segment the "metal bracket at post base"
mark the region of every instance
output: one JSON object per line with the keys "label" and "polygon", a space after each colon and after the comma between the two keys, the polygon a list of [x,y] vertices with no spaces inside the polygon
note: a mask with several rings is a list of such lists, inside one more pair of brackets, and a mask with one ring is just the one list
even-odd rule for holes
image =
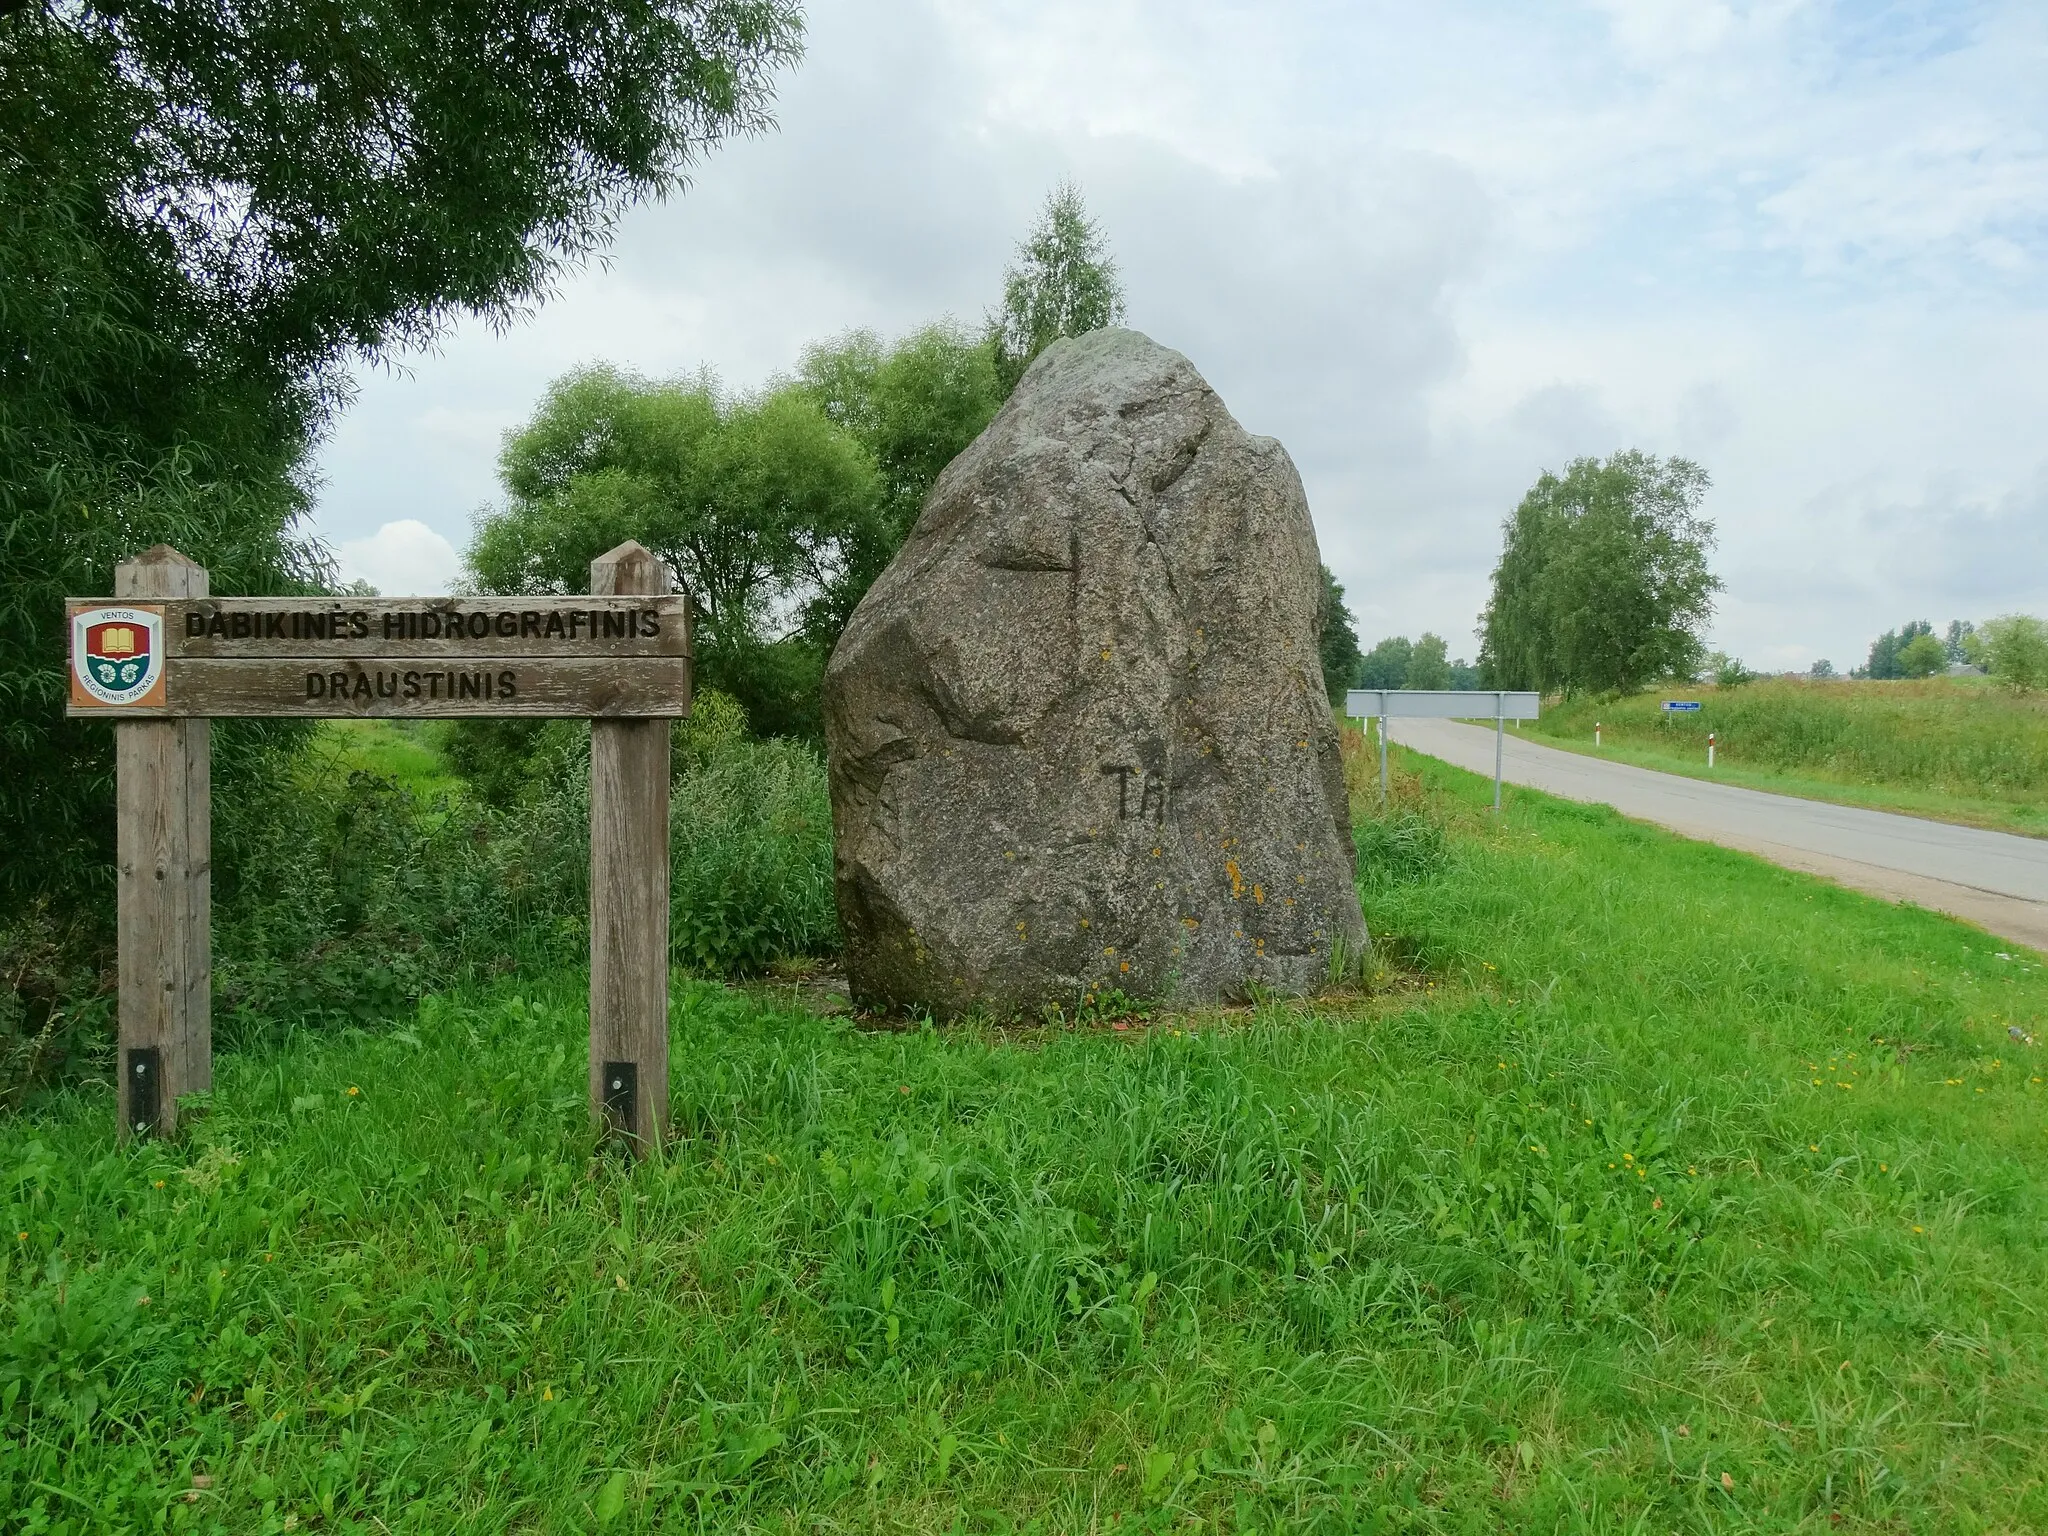
{"label": "metal bracket at post base", "polygon": [[638,1102],[637,1079],[637,1063],[628,1061],[606,1061],[603,1065],[601,1098],[604,1126],[608,1136],[620,1136],[638,1139],[637,1110]]}
{"label": "metal bracket at post base", "polygon": [[163,1105],[163,1070],[160,1050],[153,1048],[130,1048],[125,1054],[122,1076],[123,1123],[131,1135],[154,1135],[161,1129]]}

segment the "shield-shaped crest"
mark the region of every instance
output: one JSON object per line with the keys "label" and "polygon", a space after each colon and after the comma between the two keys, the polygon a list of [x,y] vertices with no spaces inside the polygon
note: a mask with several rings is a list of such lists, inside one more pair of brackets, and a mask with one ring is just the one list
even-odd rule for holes
{"label": "shield-shaped crest", "polygon": [[112,706],[160,704],[160,696],[154,697],[164,673],[164,640],[161,608],[104,607],[78,611],[72,618],[72,667],[75,702]]}

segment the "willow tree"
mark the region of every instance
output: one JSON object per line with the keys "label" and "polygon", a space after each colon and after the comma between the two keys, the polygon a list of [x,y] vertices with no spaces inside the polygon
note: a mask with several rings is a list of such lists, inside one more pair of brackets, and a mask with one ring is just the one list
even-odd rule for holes
{"label": "willow tree", "polygon": [[1561,477],[1545,471],[1504,525],[1504,545],[1481,622],[1481,666],[1491,687],[1573,691],[1629,690],[1660,678],[1693,675],[1703,654],[1702,636],[1721,582],[1707,566],[1715,529],[1698,511],[1710,482],[1704,469],[1683,458],[1662,459],[1631,450],[1601,461],[1586,457],[1572,462]]}
{"label": "willow tree", "polygon": [[802,34],[795,0],[502,0],[362,0],[345,7],[246,0],[0,1],[0,473],[0,903],[80,891],[108,878],[112,833],[109,733],[63,720],[61,597],[110,590],[114,561],[140,546],[166,539],[214,570],[216,592],[300,590],[328,574],[298,520],[308,504],[305,452],[348,393],[351,367],[426,342],[461,314],[506,325],[541,301],[562,272],[605,244],[629,203],[680,187],[690,165],[721,140],[766,126],[774,71],[796,59]]}
{"label": "willow tree", "polygon": [[583,591],[591,559],[625,539],[636,539],[663,559],[689,589],[699,618],[695,647],[701,679],[739,698],[756,728],[768,733],[814,732],[817,692],[828,647],[814,643],[817,608],[843,608],[842,588],[888,550],[882,480],[863,442],[828,416],[805,385],[789,383],[751,395],[726,395],[708,378],[655,382],[603,365],[574,371],[551,385],[530,422],[507,437],[499,465],[506,501],[479,520],[466,560],[478,590],[506,595]]}

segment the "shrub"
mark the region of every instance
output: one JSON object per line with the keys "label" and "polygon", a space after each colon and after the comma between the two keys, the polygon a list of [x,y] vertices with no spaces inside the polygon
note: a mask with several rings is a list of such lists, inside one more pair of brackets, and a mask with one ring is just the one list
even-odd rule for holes
{"label": "shrub", "polygon": [[[588,882],[588,728],[579,722],[550,722],[527,741],[515,804],[500,807],[471,792],[425,789],[352,765],[341,740],[327,732],[296,748],[252,737],[227,743],[246,760],[224,763],[214,801],[214,1010],[217,1045],[229,1049],[273,1042],[297,1032],[367,1026],[398,1014],[425,994],[505,972],[535,973],[582,963],[586,955]],[[823,761],[807,745],[746,740],[742,715],[714,702],[680,731],[672,798],[674,959],[701,974],[751,974],[781,959],[832,952],[839,945],[831,882],[830,818]],[[101,929],[61,923],[47,902],[12,912],[0,926],[0,1106],[19,1105],[38,1088],[92,1071],[108,1059],[114,1029],[113,959]]]}
{"label": "shrub", "polygon": [[755,973],[778,960],[835,952],[840,942],[833,894],[830,808],[823,761],[809,745],[784,740],[742,741],[727,742],[683,768],[672,790],[673,869],[671,943],[676,962],[710,974]]}
{"label": "shrub", "polygon": [[2030,690],[2048,684],[2048,627],[2039,618],[2014,613],[1987,621],[1981,631],[1988,671],[2015,689]]}
{"label": "shrub", "polygon": [[1901,647],[1897,654],[1898,669],[1904,677],[1914,679],[1927,677],[1944,670],[1948,663],[1948,651],[1943,641],[1931,633],[1921,633]]}

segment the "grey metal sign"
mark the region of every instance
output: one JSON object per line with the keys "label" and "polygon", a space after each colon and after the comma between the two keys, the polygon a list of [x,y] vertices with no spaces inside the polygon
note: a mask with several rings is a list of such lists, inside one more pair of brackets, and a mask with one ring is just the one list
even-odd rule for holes
{"label": "grey metal sign", "polygon": [[1387,792],[1386,722],[1391,718],[1424,718],[1478,720],[1492,719],[1496,726],[1496,768],[1493,809],[1500,810],[1505,721],[1538,719],[1540,694],[1529,691],[1483,690],[1386,690],[1349,690],[1346,696],[1346,714],[1352,718],[1378,719],[1381,789],[1383,801]]}

